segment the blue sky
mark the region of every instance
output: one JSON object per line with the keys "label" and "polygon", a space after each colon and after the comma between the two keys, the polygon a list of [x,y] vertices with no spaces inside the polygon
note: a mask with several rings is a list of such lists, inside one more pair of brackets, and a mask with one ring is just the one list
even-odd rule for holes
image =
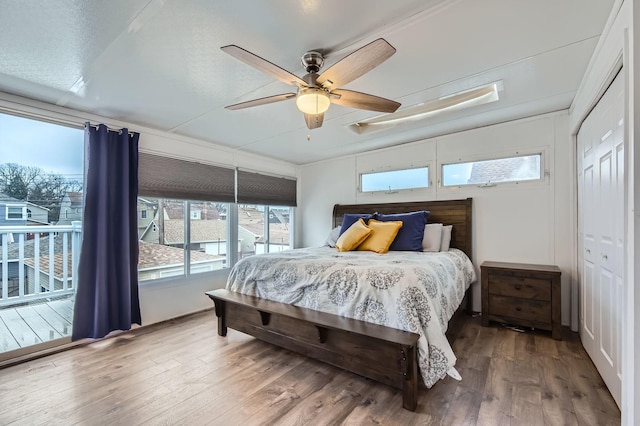
{"label": "blue sky", "polygon": [[467,163],[452,164],[446,165],[443,169],[443,183],[448,186],[451,185],[462,185],[466,184],[470,177],[472,167],[473,163],[469,162]]}
{"label": "blue sky", "polygon": [[[427,172],[425,168],[414,168],[416,169],[397,170],[385,172],[378,172],[363,174],[362,181],[363,186],[362,191],[366,192],[371,191],[395,190],[412,188],[425,187],[428,180]],[[444,175],[444,180],[447,185],[459,185],[466,184],[470,176],[472,163],[457,164],[447,165],[443,171]]]}
{"label": "blue sky", "polygon": [[84,142],[84,130],[14,116],[0,113],[0,164],[9,163],[16,163],[24,165],[41,167],[45,172],[52,172],[60,174],[69,179],[81,179],[83,174]]}
{"label": "blue sky", "polygon": [[385,172],[378,172],[363,174],[362,179],[362,191],[366,192],[371,191],[392,190],[412,188],[422,187],[426,187],[428,183],[428,176],[426,168],[417,168],[413,169],[396,170]]}

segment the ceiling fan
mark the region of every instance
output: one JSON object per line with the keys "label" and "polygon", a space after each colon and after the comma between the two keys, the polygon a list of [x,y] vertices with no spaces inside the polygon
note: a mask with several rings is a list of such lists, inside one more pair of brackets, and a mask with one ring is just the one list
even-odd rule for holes
{"label": "ceiling fan", "polygon": [[309,129],[321,127],[325,112],[331,103],[354,108],[390,113],[396,111],[401,104],[391,100],[372,95],[340,88],[371,70],[393,55],[397,51],[385,40],[380,38],[358,49],[319,74],[324,62],[323,54],[317,51],[309,51],[302,56],[301,61],[308,73],[301,78],[270,62],[236,45],[221,46],[222,51],[270,76],[288,84],[298,87],[297,93],[288,93],[270,96],[227,106],[227,109],[235,110],[296,98],[296,104],[299,110],[304,113],[306,123]]}

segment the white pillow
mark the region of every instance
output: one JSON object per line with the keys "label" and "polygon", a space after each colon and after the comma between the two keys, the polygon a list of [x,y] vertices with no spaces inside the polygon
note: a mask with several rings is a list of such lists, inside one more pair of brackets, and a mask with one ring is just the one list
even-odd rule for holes
{"label": "white pillow", "polygon": [[425,230],[423,239],[422,244],[423,252],[436,252],[440,251],[440,249],[442,238],[442,231],[443,225],[440,223],[436,223],[432,224],[428,224],[425,226]]}
{"label": "white pillow", "polygon": [[448,251],[450,247],[451,238],[452,230],[452,225],[442,226],[442,236],[440,248],[440,251]]}
{"label": "white pillow", "polygon": [[335,247],[335,245],[339,237],[341,228],[342,227],[338,226],[333,229],[330,233],[325,242],[325,246],[326,245],[330,247]]}

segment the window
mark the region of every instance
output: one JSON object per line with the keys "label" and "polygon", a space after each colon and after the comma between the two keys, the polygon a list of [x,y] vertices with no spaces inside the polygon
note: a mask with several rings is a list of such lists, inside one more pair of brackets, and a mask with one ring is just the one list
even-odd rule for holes
{"label": "window", "polygon": [[260,254],[288,250],[290,247],[291,231],[290,222],[293,210],[292,207],[256,205],[238,205],[238,228],[239,250],[240,258],[255,254]]}
{"label": "window", "polygon": [[360,176],[360,192],[389,191],[393,191],[423,188],[429,187],[429,167],[422,167],[416,168],[395,170],[380,172],[362,173]]}
{"label": "window", "polygon": [[442,186],[480,185],[490,185],[499,183],[538,180],[542,180],[542,170],[541,166],[542,154],[538,154],[477,161],[442,165]]}
{"label": "window", "polygon": [[23,213],[23,207],[19,206],[15,206],[7,205],[6,210],[6,219],[9,220],[23,220],[25,217]]}
{"label": "window", "polygon": [[[270,208],[267,204],[296,206],[297,184],[295,179],[277,177],[141,152],[139,159],[139,186],[138,211],[147,210],[152,220],[139,220],[140,257],[139,280],[143,281],[172,276],[184,276],[231,267],[238,258],[255,253],[289,249],[291,237],[289,221],[292,216],[292,207],[271,207],[272,228],[269,221]],[[269,247],[269,237],[274,242]]]}
{"label": "window", "polygon": [[[227,268],[227,218],[228,204],[222,203],[153,198],[138,198],[138,209],[141,213],[148,210],[159,212],[152,221],[139,220],[139,262],[138,266],[139,282],[163,278],[189,275]],[[198,219],[193,219],[193,212],[197,212]]]}
{"label": "window", "polygon": [[147,219],[147,210],[145,209],[140,211],[140,218],[143,219]]}
{"label": "window", "polygon": [[[52,316],[70,318],[74,305],[72,299],[78,284],[77,263],[80,256],[81,242],[80,227],[72,225],[66,217],[66,208],[71,198],[82,203],[84,148],[84,134],[80,124],[76,128],[0,113],[0,243],[7,241],[8,251],[7,264],[0,255],[0,310],[10,313],[17,306],[29,305],[31,312],[43,312],[38,308],[47,308]],[[33,338],[24,339],[24,344],[45,343],[52,346],[65,341],[71,333],[71,326],[58,328],[56,333],[51,332],[51,327],[45,322],[36,322],[31,324],[33,331],[29,330]],[[14,349],[14,347],[0,345],[0,353]],[[44,305],[54,299],[57,308]],[[26,354],[24,346],[20,353]],[[6,227],[12,228],[9,234]]]}

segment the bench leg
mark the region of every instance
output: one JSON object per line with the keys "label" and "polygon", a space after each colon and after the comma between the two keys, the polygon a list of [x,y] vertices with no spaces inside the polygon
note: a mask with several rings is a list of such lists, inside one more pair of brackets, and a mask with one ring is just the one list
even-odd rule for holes
{"label": "bench leg", "polygon": [[218,299],[214,299],[215,311],[216,315],[218,319],[218,334],[221,336],[227,336],[226,315],[226,303],[223,301]]}
{"label": "bench leg", "polygon": [[403,395],[403,408],[411,411],[415,411],[417,407],[418,386],[417,365],[417,357],[416,346],[407,347],[405,346],[402,351],[404,359],[403,362],[405,366],[404,380],[402,389]]}

